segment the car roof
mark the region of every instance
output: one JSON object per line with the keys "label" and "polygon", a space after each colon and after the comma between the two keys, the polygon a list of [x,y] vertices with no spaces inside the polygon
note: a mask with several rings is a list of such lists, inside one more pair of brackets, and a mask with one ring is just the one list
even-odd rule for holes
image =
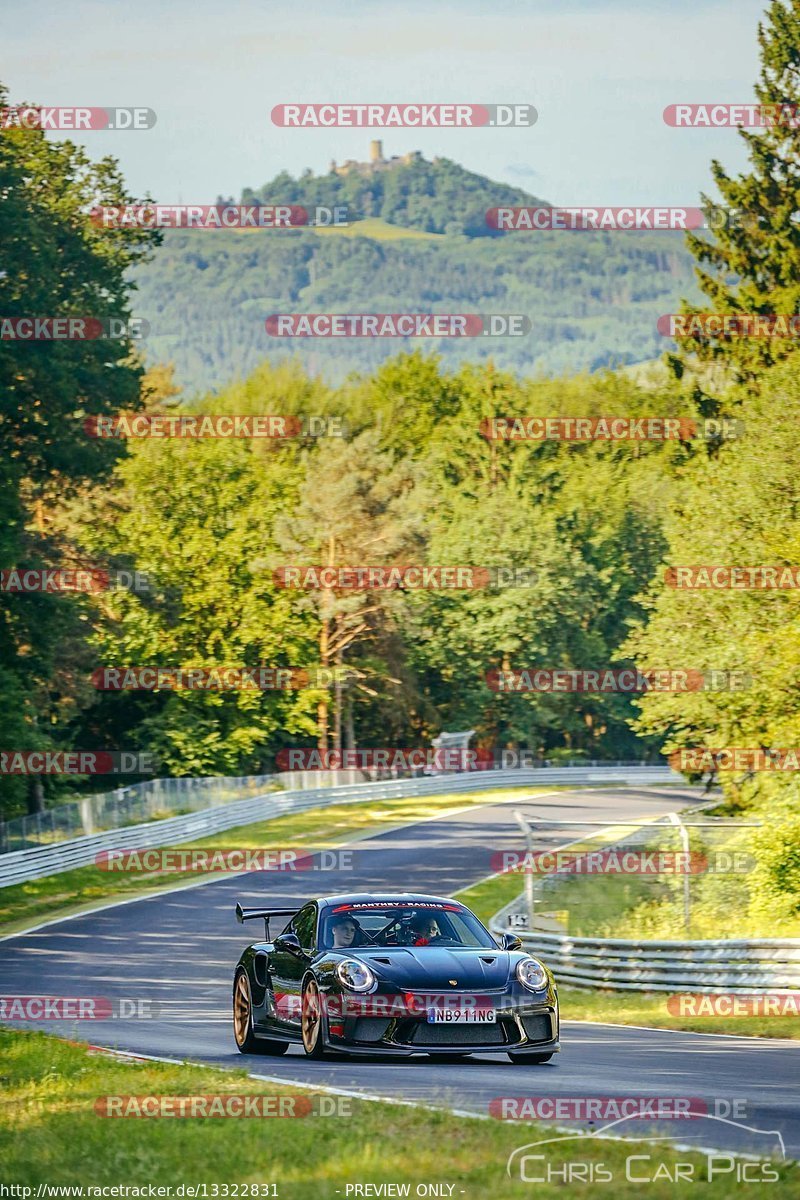
{"label": "car roof", "polygon": [[390,892],[384,893],[374,892],[366,893],[347,893],[319,898],[318,903],[320,907],[327,907],[348,904],[380,903],[398,905],[406,904],[411,905],[424,902],[438,904],[457,904],[461,907],[461,902],[455,901],[449,897],[441,897],[423,893],[401,892]]}

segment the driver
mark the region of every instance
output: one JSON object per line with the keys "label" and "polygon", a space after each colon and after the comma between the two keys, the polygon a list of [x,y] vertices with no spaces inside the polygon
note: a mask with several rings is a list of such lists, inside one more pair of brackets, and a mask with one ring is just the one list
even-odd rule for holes
{"label": "driver", "polygon": [[346,913],[342,913],[332,918],[330,926],[332,932],[333,944],[333,949],[342,949],[351,947],[357,944],[358,924],[352,916]]}
{"label": "driver", "polygon": [[441,938],[441,932],[435,917],[430,914],[422,914],[413,918],[410,924],[413,939],[412,944],[416,946],[429,944]]}

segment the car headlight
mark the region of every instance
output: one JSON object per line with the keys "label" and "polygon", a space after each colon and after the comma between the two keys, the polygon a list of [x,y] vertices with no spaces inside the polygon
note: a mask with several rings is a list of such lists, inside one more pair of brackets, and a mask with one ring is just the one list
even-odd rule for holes
{"label": "car headlight", "polygon": [[370,968],[360,961],[353,959],[347,959],[338,963],[336,969],[337,976],[342,985],[352,991],[361,993],[371,991],[377,984],[376,978]]}
{"label": "car headlight", "polygon": [[517,964],[516,973],[517,978],[524,987],[532,991],[539,991],[547,986],[547,975],[544,966],[537,960],[533,958],[524,958]]}

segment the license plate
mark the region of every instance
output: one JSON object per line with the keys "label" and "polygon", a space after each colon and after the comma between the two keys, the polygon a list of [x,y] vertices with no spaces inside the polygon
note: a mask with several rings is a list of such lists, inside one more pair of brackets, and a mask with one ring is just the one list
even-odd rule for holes
{"label": "license plate", "polygon": [[496,1011],[492,1009],[454,1008],[444,1008],[439,1007],[427,1009],[427,1023],[441,1023],[453,1025],[480,1024],[496,1023]]}

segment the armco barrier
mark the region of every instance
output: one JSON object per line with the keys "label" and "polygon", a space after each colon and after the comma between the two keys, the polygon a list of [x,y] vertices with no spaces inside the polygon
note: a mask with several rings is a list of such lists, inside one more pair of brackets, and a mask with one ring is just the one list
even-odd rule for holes
{"label": "armco barrier", "polygon": [[242,777],[184,777],[154,778],[115,788],[111,791],[85,794],[74,800],[66,800],[42,811],[0,821],[0,855],[92,835],[97,833],[198,811],[228,803],[260,796],[272,789],[280,790],[281,784],[273,775]]}
{"label": "armco barrier", "polygon": [[800,988],[800,939],[748,939],[693,941],[663,940],[645,941],[576,937],[544,932],[524,932],[513,926],[513,916],[521,910],[519,898],[501,910],[489,924],[493,933],[509,932],[510,926],[521,938],[525,950],[542,958],[562,984],[585,988],[665,992],[687,992],[747,994],[767,990],[794,990]]}
{"label": "armco barrier", "polygon": [[684,782],[680,775],[663,766],[603,767],[594,766],[538,768],[442,775],[295,791],[275,792],[215,808],[34,848],[11,852],[0,856],[0,888],[93,863],[98,852],[113,849],[145,849],[189,842],[232,827],[263,821],[293,812],[336,804],[523,786],[614,784],[646,786]]}

